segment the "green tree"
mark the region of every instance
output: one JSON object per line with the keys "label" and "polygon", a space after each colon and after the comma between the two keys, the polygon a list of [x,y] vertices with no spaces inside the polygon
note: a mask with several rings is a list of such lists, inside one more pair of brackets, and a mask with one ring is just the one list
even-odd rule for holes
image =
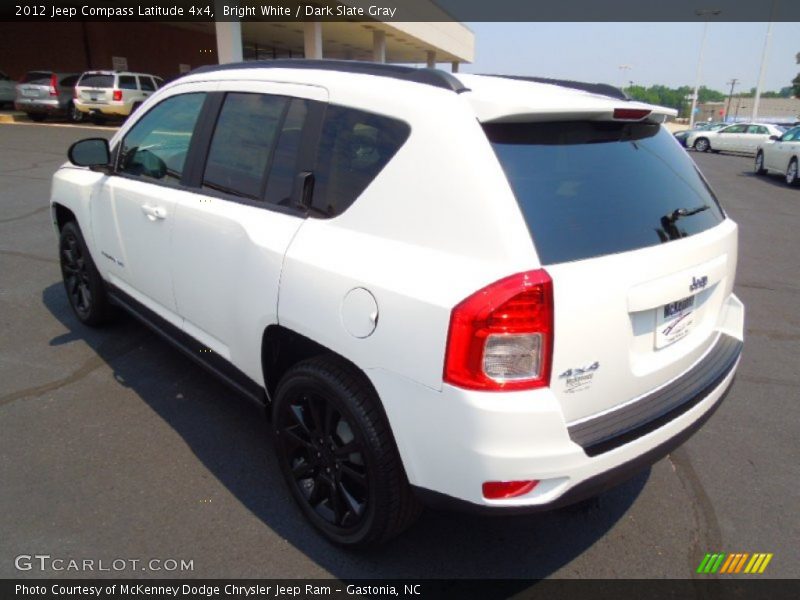
{"label": "green tree", "polygon": [[[800,97],[800,73],[792,80],[792,85],[793,93],[795,97]],[[796,56],[796,63],[800,65],[800,52],[798,52]]]}

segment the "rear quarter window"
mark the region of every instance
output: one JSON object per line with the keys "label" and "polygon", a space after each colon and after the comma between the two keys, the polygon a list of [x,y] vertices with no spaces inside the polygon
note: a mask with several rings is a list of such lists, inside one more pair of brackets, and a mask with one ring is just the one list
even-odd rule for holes
{"label": "rear quarter window", "polygon": [[320,211],[331,216],[339,215],[351,205],[377,176],[405,142],[410,134],[410,126],[403,121],[358,110],[334,105],[329,105],[326,111],[317,158],[313,204]]}
{"label": "rear quarter window", "polygon": [[601,122],[555,122],[519,124],[485,124],[484,129],[513,190],[543,264],[555,264],[634,250],[669,242],[694,235],[712,227],[724,220],[724,213],[693,162],[665,129],[656,124]]}

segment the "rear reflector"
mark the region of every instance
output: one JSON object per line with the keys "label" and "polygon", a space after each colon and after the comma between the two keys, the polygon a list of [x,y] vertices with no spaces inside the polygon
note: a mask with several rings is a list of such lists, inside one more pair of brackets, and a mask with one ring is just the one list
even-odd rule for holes
{"label": "rear reflector", "polygon": [[616,108],[613,113],[613,118],[617,120],[640,120],[648,116],[653,111],[645,109]]}
{"label": "rear reflector", "polygon": [[494,283],[480,290],[457,305],[452,311],[446,349],[444,380],[453,385],[468,389],[495,391],[531,389],[548,386],[553,342],[553,312],[552,281],[544,269],[517,274]]}
{"label": "rear reflector", "polygon": [[538,480],[529,480],[525,481],[485,482],[482,486],[483,496],[487,499],[504,499],[516,497],[526,494],[533,490],[539,482]]}

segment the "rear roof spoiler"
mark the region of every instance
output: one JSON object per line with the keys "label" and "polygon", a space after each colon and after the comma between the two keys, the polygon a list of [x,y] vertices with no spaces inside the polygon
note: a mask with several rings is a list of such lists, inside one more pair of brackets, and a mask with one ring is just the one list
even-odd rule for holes
{"label": "rear roof spoiler", "polygon": [[582,82],[577,81],[528,76],[504,75],[484,74],[487,76],[523,81],[547,84],[573,89],[580,90],[595,94],[606,96],[625,101],[629,101],[630,97],[622,90],[610,84]]}

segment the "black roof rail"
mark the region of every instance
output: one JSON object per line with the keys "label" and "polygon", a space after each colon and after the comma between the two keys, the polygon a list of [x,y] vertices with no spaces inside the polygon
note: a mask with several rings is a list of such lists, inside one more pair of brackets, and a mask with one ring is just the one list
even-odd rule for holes
{"label": "black roof rail", "polygon": [[442,70],[427,68],[416,68],[404,66],[362,61],[316,59],[275,59],[273,60],[259,60],[203,66],[193,70],[186,75],[240,69],[252,69],[279,68],[323,70],[372,75],[386,77],[433,86],[459,93],[469,90],[456,77]]}
{"label": "black roof rail", "polygon": [[497,77],[516,80],[554,85],[568,88],[575,89],[628,101],[630,98],[624,91],[610,84],[581,82],[569,80],[554,79],[541,77],[508,75],[487,75],[488,76]]}

